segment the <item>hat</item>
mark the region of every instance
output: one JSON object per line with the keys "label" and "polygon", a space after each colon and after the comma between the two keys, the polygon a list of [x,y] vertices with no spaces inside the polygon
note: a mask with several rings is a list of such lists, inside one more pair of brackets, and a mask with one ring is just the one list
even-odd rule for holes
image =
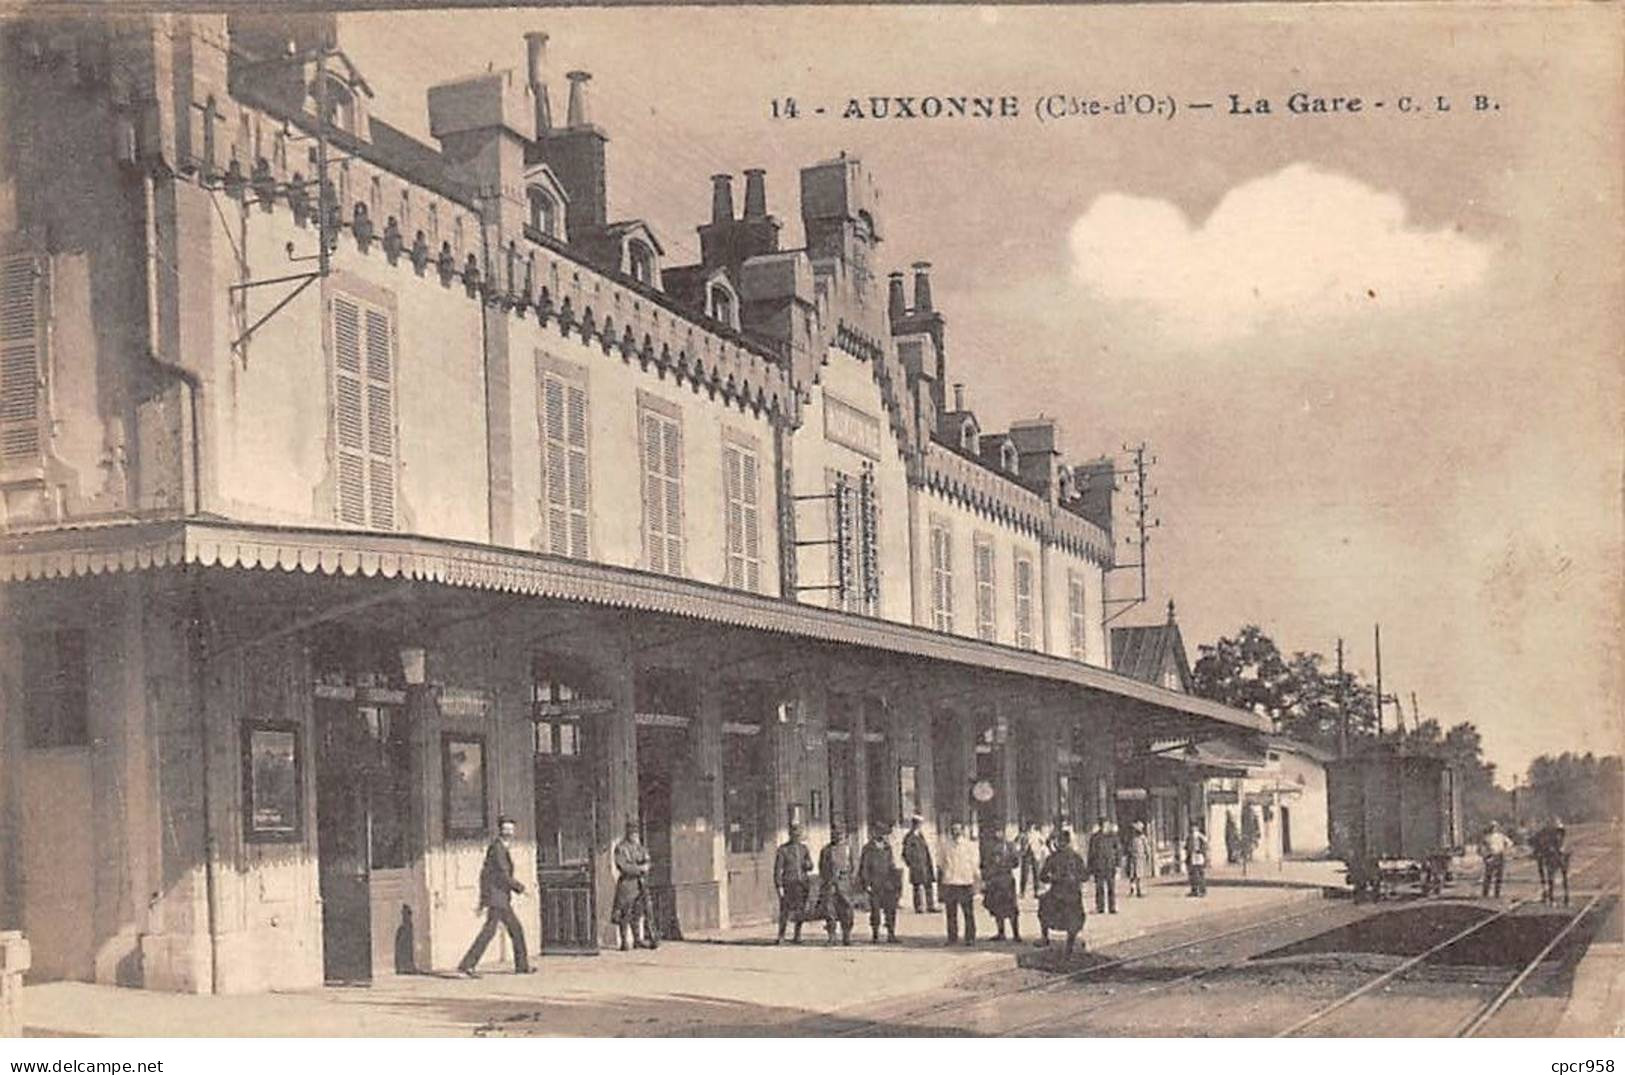
{"label": "hat", "polygon": [[1145,827],[1145,822],[1142,820],[1137,820],[1132,823],[1135,831],[1144,831]]}
{"label": "hat", "polygon": [[517,824],[513,817],[504,814],[499,816],[497,819],[497,823],[498,827],[507,824]]}

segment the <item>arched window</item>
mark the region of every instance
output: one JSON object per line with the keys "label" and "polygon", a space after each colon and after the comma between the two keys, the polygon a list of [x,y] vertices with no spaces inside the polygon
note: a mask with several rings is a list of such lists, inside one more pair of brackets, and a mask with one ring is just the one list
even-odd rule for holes
{"label": "arched window", "polygon": [[738,328],[736,306],[733,294],[730,289],[720,282],[714,282],[708,287],[707,302],[707,313],[713,319],[734,328]]}
{"label": "arched window", "polygon": [[962,425],[961,434],[961,450],[970,454],[976,454],[978,449],[978,438],[976,424],[967,418]]}
{"label": "arched window", "polygon": [[1007,472],[1014,474],[1019,471],[1019,458],[1018,453],[1014,445],[1007,441],[1001,446],[1001,464]]}
{"label": "arched window", "polygon": [[329,125],[346,133],[355,134],[356,105],[354,95],[344,80],[336,75],[329,74],[326,79],[326,120]]}
{"label": "arched window", "polygon": [[647,243],[634,238],[627,243],[627,271],[636,281],[649,286],[655,286],[655,258],[653,250]]}
{"label": "arched window", "polygon": [[532,186],[528,188],[529,226],[548,238],[557,238],[557,207],[555,201],[542,187]]}

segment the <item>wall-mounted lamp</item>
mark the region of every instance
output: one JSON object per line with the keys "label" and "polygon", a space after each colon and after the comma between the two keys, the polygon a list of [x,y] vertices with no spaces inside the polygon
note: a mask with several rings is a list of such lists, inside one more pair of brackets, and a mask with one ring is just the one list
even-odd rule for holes
{"label": "wall-mounted lamp", "polygon": [[426,651],[423,647],[408,646],[400,648],[400,657],[405,683],[410,686],[420,686],[426,683]]}

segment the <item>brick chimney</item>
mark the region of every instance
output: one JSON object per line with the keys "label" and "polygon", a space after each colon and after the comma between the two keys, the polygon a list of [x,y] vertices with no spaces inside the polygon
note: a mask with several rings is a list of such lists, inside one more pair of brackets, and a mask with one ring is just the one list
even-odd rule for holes
{"label": "brick chimney", "polygon": [[760,220],[767,218],[765,183],[765,170],[760,168],[750,168],[745,171],[746,183],[744,213],[744,220]]}
{"label": "brick chimney", "polygon": [[431,135],[440,142],[443,157],[465,182],[481,190],[503,192],[493,200],[499,215],[498,223],[504,235],[518,235],[528,211],[523,195],[517,195],[534,124],[524,88],[512,70],[501,70],[431,86],[427,93]]}
{"label": "brick chimney", "polygon": [[914,273],[914,312],[921,314],[929,313],[933,311],[930,277],[931,264],[926,261],[917,261],[912,266]]}
{"label": "brick chimney", "polygon": [[743,218],[735,219],[732,194],[732,176],[727,174],[712,175],[712,209],[710,222],[699,228],[702,263],[709,267],[723,267],[737,278],[740,266],[750,258],[779,251],[779,221],[766,212],[765,171],[759,168],[746,169],[745,210]]}
{"label": "brick chimney", "polygon": [[550,36],[546,32],[534,31],[525,34],[527,61],[527,86],[533,102],[534,120],[534,138],[539,142],[552,127],[550,105],[545,79],[545,48]]}
{"label": "brick chimney", "polygon": [[712,210],[710,223],[714,225],[730,224],[735,220],[732,191],[732,176],[725,173],[712,175]]}
{"label": "brick chimney", "polygon": [[888,277],[888,302],[887,306],[889,319],[895,323],[907,313],[907,302],[905,288],[905,274],[901,271],[892,271]]}
{"label": "brick chimney", "polygon": [[565,128],[554,127],[539,136],[539,146],[533,156],[548,164],[570,197],[566,210],[566,228],[573,241],[576,237],[589,238],[607,223],[606,133],[591,122],[586,89],[592,75],[579,70],[566,73],[570,84]]}

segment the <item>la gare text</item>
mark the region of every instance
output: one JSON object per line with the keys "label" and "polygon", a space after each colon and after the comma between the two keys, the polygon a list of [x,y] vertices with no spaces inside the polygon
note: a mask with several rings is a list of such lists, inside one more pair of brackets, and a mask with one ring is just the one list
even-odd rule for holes
{"label": "la gare text", "polygon": [[1384,111],[1404,114],[1500,111],[1500,102],[1487,95],[1402,94],[1380,98],[1295,91],[1283,97],[1235,93],[1197,100],[1140,92],[1103,96],[1059,92],[1028,98],[1018,95],[877,95],[848,98],[823,104],[786,97],[773,98],[770,105],[772,119],[820,117],[848,120],[1013,120],[1032,113],[1042,120],[1070,117],[1157,116],[1170,119],[1183,110],[1230,116],[1311,115],[1355,115]]}

